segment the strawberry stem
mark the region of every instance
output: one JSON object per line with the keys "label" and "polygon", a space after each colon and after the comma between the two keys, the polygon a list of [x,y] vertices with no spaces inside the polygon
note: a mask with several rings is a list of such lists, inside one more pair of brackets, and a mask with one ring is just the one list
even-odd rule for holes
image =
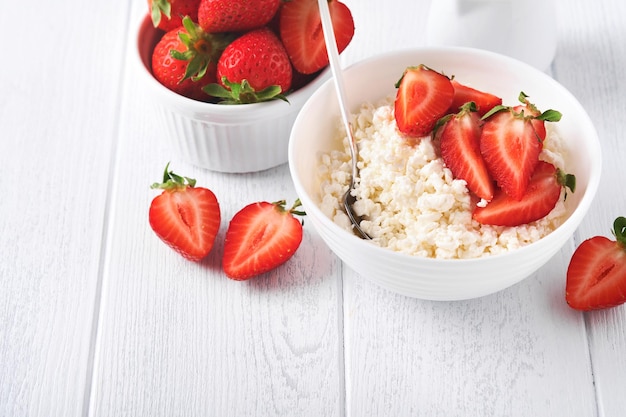
{"label": "strawberry stem", "polygon": [[[575,175],[566,173],[560,169],[557,169],[557,179],[558,183],[562,186],[570,189],[572,193],[575,192],[576,184],[576,179]],[[567,198],[567,193],[566,196]]]}
{"label": "strawberry stem", "polygon": [[153,0],[151,7],[151,17],[153,24],[155,28],[159,26],[163,13],[168,19],[171,19],[171,3],[167,0]]}
{"label": "strawberry stem", "polygon": [[196,180],[191,178],[181,176],[176,174],[172,171],[169,171],[169,161],[164,169],[163,179],[161,183],[154,183],[150,186],[153,189],[172,190],[176,189],[190,187],[194,187],[196,183]]}
{"label": "strawberry stem", "polygon": [[186,49],[182,52],[174,49],[170,50],[170,54],[174,59],[186,61],[188,62],[184,76],[179,82],[189,79],[197,81],[203,78],[206,74],[210,64],[216,64],[222,52],[229,43],[234,39],[234,35],[230,34],[217,34],[205,33],[189,16],[185,16],[182,20],[185,31],[179,31],[179,40],[185,45]]}
{"label": "strawberry stem", "polygon": [[273,202],[272,204],[279,208],[281,211],[286,212],[290,214],[302,216],[306,216],[306,212],[302,210],[297,210],[302,206],[300,198],[296,199],[293,205],[290,209],[286,210],[286,200],[281,200]]}
{"label": "strawberry stem", "polygon": [[613,232],[615,237],[618,242],[626,249],[626,217],[621,217],[616,218],[614,222],[614,228]]}
{"label": "strawberry stem", "polygon": [[207,84],[203,89],[207,94],[213,97],[221,99],[220,104],[248,104],[279,99],[289,103],[280,86],[276,85],[269,86],[260,91],[256,91],[245,78],[239,83],[229,81],[226,77],[222,77],[223,86],[216,83]]}

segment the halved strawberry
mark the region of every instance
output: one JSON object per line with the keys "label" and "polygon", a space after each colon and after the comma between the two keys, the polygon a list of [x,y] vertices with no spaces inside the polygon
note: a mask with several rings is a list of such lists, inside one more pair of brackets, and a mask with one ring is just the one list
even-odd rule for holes
{"label": "halved strawberry", "polygon": [[[562,114],[552,109],[536,115],[536,108],[529,103],[526,95],[522,92],[519,99],[526,105],[521,107],[496,106],[489,112],[482,117],[485,122],[481,136],[481,151],[490,173],[498,185],[506,193],[513,198],[519,200],[524,194],[539,158],[543,145],[540,129],[536,122],[540,120],[543,127],[543,121],[559,121]],[[542,137],[545,137],[545,129]]]}
{"label": "halved strawberry", "polygon": [[551,109],[544,112],[541,112],[534,103],[530,102],[527,95],[522,91],[519,96],[519,99],[522,104],[514,107],[513,110],[517,113],[523,114],[526,116],[531,116],[529,118],[534,129],[536,135],[539,139],[543,148],[543,142],[546,137],[546,128],[545,123],[546,121],[553,122],[559,121],[561,117],[561,113]]}
{"label": "halved strawberry", "polygon": [[[328,65],[329,61],[324,39],[319,8],[317,0],[291,0],[283,2],[279,11],[280,15],[279,27],[280,37],[288,53],[294,67],[299,73],[308,74],[316,72]],[[328,3],[339,54],[346,48],[353,38],[355,28],[353,18],[350,9],[344,4],[337,0],[329,0]]]}
{"label": "halved strawberry", "polygon": [[472,101],[461,106],[459,113],[445,117],[442,121],[443,125],[440,134],[440,148],[442,158],[445,164],[451,171],[455,178],[466,180],[468,189],[480,198],[488,201],[493,198],[494,190],[493,180],[490,176],[480,151],[481,120]]}
{"label": "halved strawberry", "polygon": [[469,102],[474,102],[476,106],[477,111],[480,116],[484,115],[495,107],[502,104],[502,100],[501,98],[490,93],[475,89],[460,83],[453,78],[451,82],[454,88],[454,98],[449,111],[451,113],[455,113],[459,111],[460,107]]}
{"label": "halved strawberry", "polygon": [[396,84],[397,91],[394,105],[395,119],[400,132],[412,136],[422,136],[431,133],[437,121],[445,115],[451,104],[454,97],[454,88],[449,78],[444,75],[429,68],[424,65],[419,65],[406,68],[401,78]]}
{"label": "halved strawberry", "polygon": [[180,176],[168,170],[169,164],[165,168],[163,182],[153,184],[152,188],[164,190],[161,194],[153,199],[149,209],[149,224],[160,239],[187,259],[194,261],[199,261],[208,255],[213,246],[221,221],[220,207],[216,197],[212,191],[206,188],[195,187],[196,180]]}
{"label": "halved strawberry", "polygon": [[556,205],[561,194],[561,187],[567,187],[573,192],[575,188],[575,176],[564,173],[548,162],[539,161],[522,199],[515,199],[500,189],[496,189],[493,199],[484,207],[477,206],[473,213],[473,218],[481,224],[504,226],[517,226],[525,224],[541,219],[550,213]]}
{"label": "halved strawberry", "polygon": [[618,217],[614,222],[614,230],[615,242],[603,236],[596,236],[586,240],[576,249],[570,261],[567,272],[566,291],[565,297],[567,302],[572,308],[585,311],[589,310],[613,307],[626,302],[626,218]]}
{"label": "halved strawberry", "polygon": [[285,208],[285,200],[273,203],[265,202],[259,202],[248,205],[234,215],[230,223],[226,234],[222,266],[224,271],[229,278],[236,280],[245,280],[269,271],[283,264],[292,257],[300,245],[303,236],[302,223],[294,215],[305,215],[303,211],[297,211],[300,204],[299,199],[290,210]]}
{"label": "halved strawberry", "polygon": [[521,199],[525,192],[531,177],[539,160],[542,144],[535,134],[534,129],[529,119],[522,114],[516,112],[511,108],[507,107],[488,118],[483,126],[480,142],[481,152],[491,175],[506,194],[517,200]]}

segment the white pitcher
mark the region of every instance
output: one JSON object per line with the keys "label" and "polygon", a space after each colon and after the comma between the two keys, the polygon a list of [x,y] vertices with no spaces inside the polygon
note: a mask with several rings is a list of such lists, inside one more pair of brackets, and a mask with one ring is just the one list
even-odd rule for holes
{"label": "white pitcher", "polygon": [[557,43],[557,19],[553,0],[432,0],[427,27],[427,44],[439,46],[463,46],[484,49],[507,55],[525,62],[543,71],[548,71],[555,54]]}

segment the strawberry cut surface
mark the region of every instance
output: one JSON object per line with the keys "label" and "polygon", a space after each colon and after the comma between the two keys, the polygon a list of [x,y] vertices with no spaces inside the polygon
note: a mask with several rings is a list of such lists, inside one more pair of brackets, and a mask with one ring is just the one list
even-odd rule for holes
{"label": "strawberry cut surface", "polygon": [[493,199],[484,207],[476,207],[473,213],[473,218],[480,223],[501,226],[517,226],[530,223],[540,219],[548,215],[556,205],[561,194],[562,184],[565,180],[560,181],[557,170],[552,164],[540,160],[522,199],[517,199],[512,197],[500,189],[496,189]]}
{"label": "strawberry cut surface", "polygon": [[[282,41],[296,70],[303,74],[312,74],[327,66],[329,61],[325,44],[318,4],[317,0],[291,0],[283,3],[280,10],[279,30]],[[350,9],[343,3],[336,0],[329,0],[329,9],[339,54],[346,48],[353,38],[355,29],[354,22]]]}
{"label": "strawberry cut surface", "polygon": [[451,171],[455,177],[466,181],[469,190],[480,198],[488,201],[492,199],[494,194],[494,185],[480,151],[481,122],[478,113],[470,110],[471,106],[462,106],[462,110],[448,119],[442,128],[440,139],[441,156],[445,164]]}
{"label": "strawberry cut surface", "polygon": [[626,218],[620,217],[614,221],[614,233],[617,240],[611,240],[603,236],[596,236],[586,240],[576,249],[570,261],[567,272],[566,291],[566,302],[574,309],[585,311],[613,307],[626,302]]}
{"label": "strawberry cut surface", "polygon": [[491,175],[502,190],[511,197],[518,200],[523,197],[531,177],[539,160],[539,155],[542,149],[542,143],[537,137],[530,120],[508,108],[490,116],[483,126],[480,143],[481,152]]}
{"label": "strawberry cut surface", "polygon": [[301,223],[292,213],[304,214],[295,211],[296,205],[290,210],[284,209],[284,202],[271,203],[267,202],[257,202],[247,206],[235,214],[230,223],[226,234],[222,266],[224,271],[229,278],[237,280],[245,280],[269,271],[283,264],[293,256],[302,241],[303,232]]}
{"label": "strawberry cut surface", "polygon": [[212,248],[220,226],[221,216],[219,204],[215,195],[211,190],[201,187],[195,187],[195,180],[182,177],[168,171],[166,166],[163,184],[153,184],[152,188],[162,188],[163,192],[152,200],[149,210],[149,224],[157,236],[165,243],[184,257],[193,261],[199,261],[208,255]]}
{"label": "strawberry cut surface", "polygon": [[404,134],[417,137],[431,133],[437,121],[445,115],[451,104],[454,97],[454,89],[449,78],[423,65],[408,67],[398,82],[394,108],[395,119],[399,130]]}

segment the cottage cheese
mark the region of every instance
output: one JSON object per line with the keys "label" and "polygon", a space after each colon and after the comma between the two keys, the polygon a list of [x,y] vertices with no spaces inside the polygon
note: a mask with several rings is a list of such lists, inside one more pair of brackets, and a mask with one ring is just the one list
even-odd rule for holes
{"label": "cottage cheese", "polygon": [[[373,243],[399,252],[422,257],[448,259],[476,258],[510,251],[532,243],[547,235],[564,221],[567,213],[562,198],[550,214],[537,222],[517,227],[507,227],[482,225],[472,219],[472,208],[480,202],[470,195],[464,180],[455,179],[440,157],[436,144],[429,136],[411,141],[398,132],[393,113],[393,102],[391,96],[378,106],[365,103],[352,120],[355,139],[358,143],[360,177],[356,179],[355,193],[357,200],[354,207],[357,214],[364,217],[361,226],[372,238]],[[343,144],[343,149],[320,155],[319,172],[320,188],[320,206],[325,215],[347,230],[351,230],[351,224],[342,209],[342,197],[348,187],[351,174],[350,146],[344,130],[338,123],[337,142]],[[564,169],[564,150],[559,136],[547,125],[548,132],[540,158]]]}

